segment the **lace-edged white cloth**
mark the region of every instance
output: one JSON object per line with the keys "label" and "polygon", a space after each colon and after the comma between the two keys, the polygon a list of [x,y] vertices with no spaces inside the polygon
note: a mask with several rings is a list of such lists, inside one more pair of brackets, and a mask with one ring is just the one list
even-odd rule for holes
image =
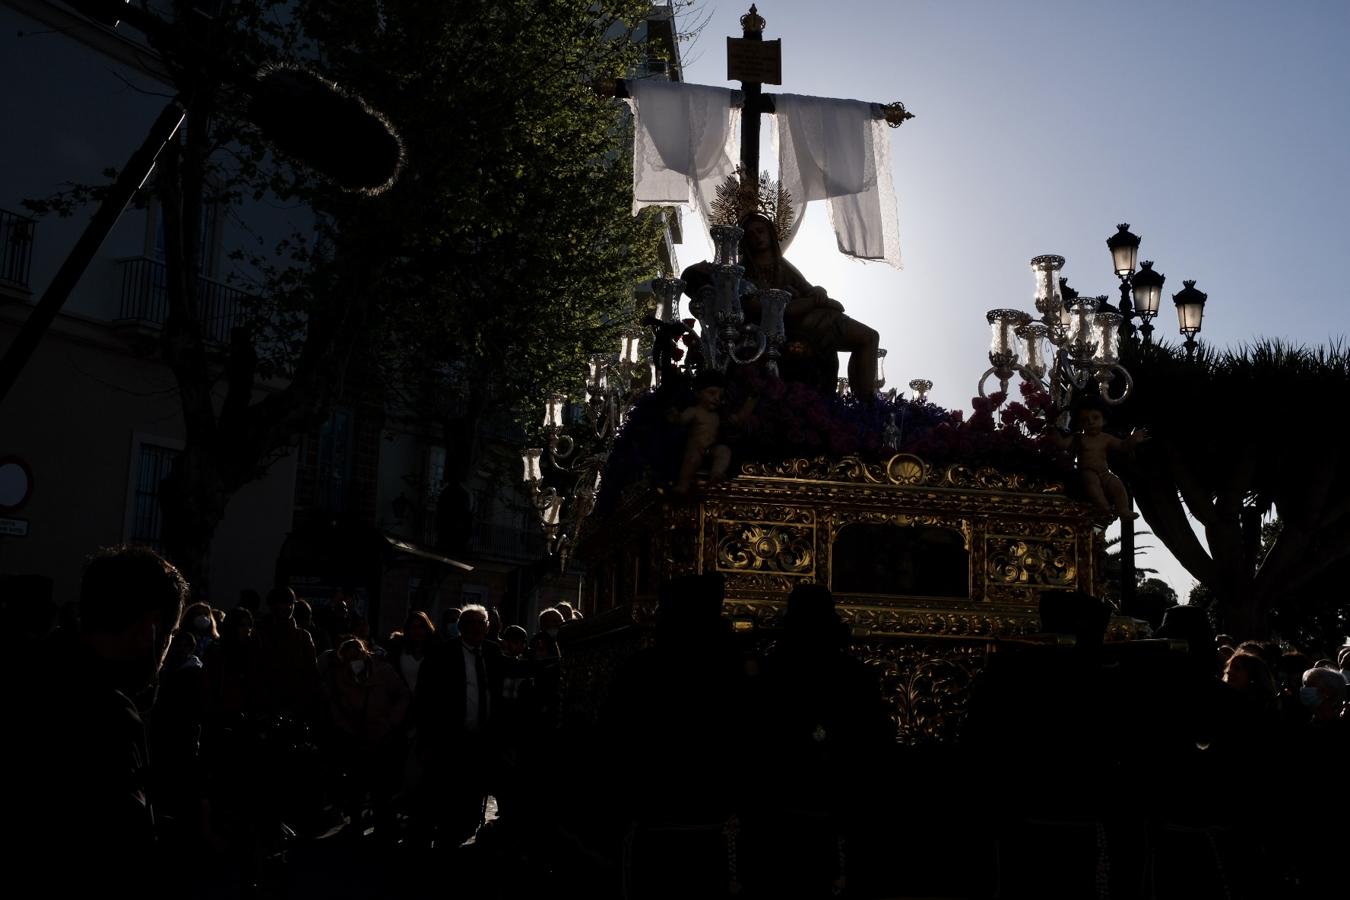
{"label": "lace-edged white cloth", "polygon": [[711,207],[718,186],[736,171],[737,139],[742,93],[729,89],[651,79],[628,81],[629,102],[635,116],[634,167],[634,212],[648,205],[695,206],[706,221],[711,220]]}

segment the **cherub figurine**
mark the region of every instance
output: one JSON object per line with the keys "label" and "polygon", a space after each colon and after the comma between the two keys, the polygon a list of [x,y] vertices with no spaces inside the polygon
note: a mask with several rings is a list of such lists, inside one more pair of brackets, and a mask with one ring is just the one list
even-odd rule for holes
{"label": "cherub figurine", "polygon": [[1107,455],[1109,451],[1129,451],[1150,437],[1144,428],[1135,428],[1127,438],[1122,439],[1104,431],[1105,415],[1099,406],[1086,404],[1077,410],[1074,419],[1076,432],[1070,436],[1056,435],[1052,440],[1056,445],[1074,452],[1083,487],[1088,497],[1104,516],[1113,519],[1117,517],[1139,518],[1133,510],[1126,490],[1120,479],[1108,468]]}
{"label": "cherub figurine", "polygon": [[[714,370],[700,373],[694,383],[696,402],[682,411],[671,409],[667,415],[670,422],[687,426],[687,438],[679,476],[673,488],[675,494],[684,495],[689,492],[696,474],[706,459],[708,465],[710,482],[717,482],[725,477],[731,461],[731,448],[719,439],[723,418],[720,410],[726,383],[725,374]],[[726,417],[729,424],[739,424],[750,411],[756,399],[752,396],[748,398],[739,411]]]}

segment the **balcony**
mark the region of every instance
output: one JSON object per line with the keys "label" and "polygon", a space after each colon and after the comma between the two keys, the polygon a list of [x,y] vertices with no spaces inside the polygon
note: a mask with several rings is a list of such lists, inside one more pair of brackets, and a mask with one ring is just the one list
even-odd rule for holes
{"label": "balcony", "polygon": [[32,219],[0,208],[0,286],[28,291],[31,267],[33,240],[36,222]]}
{"label": "balcony", "polygon": [[[134,257],[117,261],[122,274],[120,307],[116,322],[158,329],[163,325],[168,313],[167,276],[165,263],[146,257]],[[242,301],[247,297],[246,293],[220,282],[205,278],[198,278],[198,289],[203,336],[209,343],[228,344],[232,328],[243,321]]]}
{"label": "balcony", "polygon": [[522,563],[538,561],[547,555],[547,545],[542,531],[538,526],[525,530],[517,527],[474,521],[470,547],[475,557]]}

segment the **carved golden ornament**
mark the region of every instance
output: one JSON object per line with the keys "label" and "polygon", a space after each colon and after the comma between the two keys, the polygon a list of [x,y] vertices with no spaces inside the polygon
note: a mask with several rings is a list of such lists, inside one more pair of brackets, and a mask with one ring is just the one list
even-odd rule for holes
{"label": "carved golden ornament", "polygon": [[[764,628],[772,628],[780,624],[784,609],[784,603],[767,600],[741,600],[733,601],[729,600],[724,603],[723,610],[728,617],[753,619],[757,627]],[[757,576],[735,576],[752,578]]]}
{"label": "carved golden ornament", "polygon": [[906,485],[914,485],[923,484],[926,479],[927,471],[927,466],[921,459],[911,454],[900,454],[891,458],[886,465],[886,475],[892,483]]}
{"label": "carved golden ornament", "polygon": [[990,538],[986,544],[986,582],[990,584],[1020,584],[1059,587],[1071,587],[1076,574],[1073,545],[1046,543],[1025,540]]}
{"label": "carved golden ornament", "polygon": [[896,727],[896,739],[900,744],[948,743],[955,740],[963,723],[970,696],[970,686],[987,661],[987,644],[983,642],[951,642],[942,645],[900,641],[870,641],[852,647],[853,652],[881,675],[885,699]]}
{"label": "carved golden ornament", "polygon": [[1052,494],[1062,494],[1065,486],[1056,482],[1045,482],[1020,472],[1006,472],[990,467],[971,468],[959,463],[935,469],[913,454],[901,453],[881,464],[867,463],[857,457],[798,459],[775,462],[750,462],[742,464],[741,475],[749,477],[907,486],[920,486]]}
{"label": "carved golden ornament", "polygon": [[768,463],[754,462],[742,463],[741,474],[745,476],[772,478],[783,478],[807,481],[829,481],[879,484],[888,483],[883,465],[865,463],[857,457],[847,457],[836,459],[821,456],[813,459],[802,458]]}
{"label": "carved golden ornament", "polygon": [[[1039,632],[1039,616],[1033,608],[1020,611],[1013,609],[991,610],[966,601],[933,601],[934,608],[896,607],[854,604],[845,601],[838,604],[836,609],[842,621],[851,628],[866,632],[918,637],[927,636],[981,640],[1025,635]],[[780,625],[785,606],[781,599],[728,599],[723,605],[727,616],[752,618],[761,627],[775,627]],[[756,576],[728,576],[729,587],[734,578]],[[937,608],[940,603],[954,608]]]}
{"label": "carved golden ornament", "polygon": [[1076,539],[1076,531],[1073,524],[1059,521],[1049,521],[1042,519],[1019,519],[1002,517],[990,521],[988,533],[991,538],[1004,537],[1017,539],[1034,538],[1050,541],[1057,541],[1070,544]]}
{"label": "carved golden ornament", "polygon": [[838,607],[841,616],[848,625],[873,631],[909,635],[938,635],[946,637],[986,638],[1016,636],[1035,632],[1039,628],[1038,617],[1030,613],[1001,612],[997,613],[967,608],[958,608],[948,610],[854,606],[845,604]]}
{"label": "carved golden ornament", "polygon": [[[913,113],[909,112],[903,102],[896,101],[881,106],[883,117],[890,128],[897,128],[906,121],[915,117]],[[921,394],[932,388],[932,383],[925,381],[928,387],[921,390],[915,386],[915,382],[911,381],[909,385]]]}
{"label": "carved golden ornament", "polygon": [[1037,605],[1038,599],[1036,591],[1028,585],[1006,584],[999,584],[990,582],[985,585],[983,598],[986,602],[999,604],[1033,606]]}
{"label": "carved golden ornament", "polygon": [[745,571],[732,572],[722,571],[726,578],[726,587],[728,592],[739,593],[743,592],[761,594],[781,598],[785,597],[797,584],[802,583],[803,579],[810,580],[813,573],[804,573],[796,575],[761,573]]}
{"label": "carved golden ornament", "polygon": [[735,572],[747,570],[773,572],[806,576],[814,573],[814,529],[808,526],[761,524],[745,524],[728,521],[717,521],[718,531],[716,566],[719,571]]}
{"label": "carved golden ornament", "polygon": [[705,503],[705,510],[708,516],[723,519],[756,522],[813,525],[816,513],[812,507],[794,505],[728,501],[710,498]]}

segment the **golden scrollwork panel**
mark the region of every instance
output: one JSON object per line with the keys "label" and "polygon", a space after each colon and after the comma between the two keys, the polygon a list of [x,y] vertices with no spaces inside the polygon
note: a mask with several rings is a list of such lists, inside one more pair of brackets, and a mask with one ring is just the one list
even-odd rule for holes
{"label": "golden scrollwork panel", "polygon": [[844,621],[852,627],[876,631],[948,637],[1007,637],[1035,632],[1038,628],[1036,616],[1012,611],[990,612],[975,608],[947,610],[840,605],[839,612]]}
{"label": "golden scrollwork panel", "polygon": [[711,518],[722,520],[736,520],[746,522],[766,522],[784,524],[812,525],[816,520],[816,511],[810,506],[749,501],[714,499],[705,500],[705,514]]}
{"label": "golden scrollwork panel", "polygon": [[852,650],[879,675],[899,743],[909,746],[936,743],[950,743],[956,739],[967,710],[972,682],[987,663],[988,644],[982,641],[954,642],[938,645],[906,641],[877,640],[855,644]]}
{"label": "golden scrollwork panel", "polygon": [[822,457],[762,463],[754,462],[743,464],[741,471],[743,476],[807,481],[906,486],[923,486],[1046,494],[1064,494],[1064,486],[1057,482],[1046,481],[1020,472],[1007,472],[989,467],[974,468],[959,464],[934,468],[913,454],[901,453],[882,463],[869,463],[852,456],[841,459]]}
{"label": "golden scrollwork panel", "polygon": [[1070,588],[1075,585],[1077,574],[1075,543],[1071,540],[1056,541],[1033,540],[1019,536],[991,535],[986,539],[986,559],[984,571],[987,592],[990,596],[997,586],[1026,586]]}
{"label": "golden scrollwork panel", "polygon": [[762,600],[726,600],[723,605],[724,614],[730,618],[751,619],[758,628],[771,628],[779,626],[784,612],[784,603]]}
{"label": "golden scrollwork panel", "polygon": [[1028,585],[1002,584],[987,583],[985,587],[984,598],[989,603],[1034,606],[1038,603],[1038,590]]}
{"label": "golden scrollwork panel", "polygon": [[1041,518],[1021,518],[997,517],[990,520],[990,533],[1002,536],[1022,538],[1034,538],[1046,541],[1072,542],[1076,539],[1077,531],[1074,522]]}
{"label": "golden scrollwork panel", "polygon": [[798,578],[814,577],[816,567],[815,530],[814,525],[738,521],[719,519],[716,523],[714,568],[720,572],[736,574],[768,574]]}

